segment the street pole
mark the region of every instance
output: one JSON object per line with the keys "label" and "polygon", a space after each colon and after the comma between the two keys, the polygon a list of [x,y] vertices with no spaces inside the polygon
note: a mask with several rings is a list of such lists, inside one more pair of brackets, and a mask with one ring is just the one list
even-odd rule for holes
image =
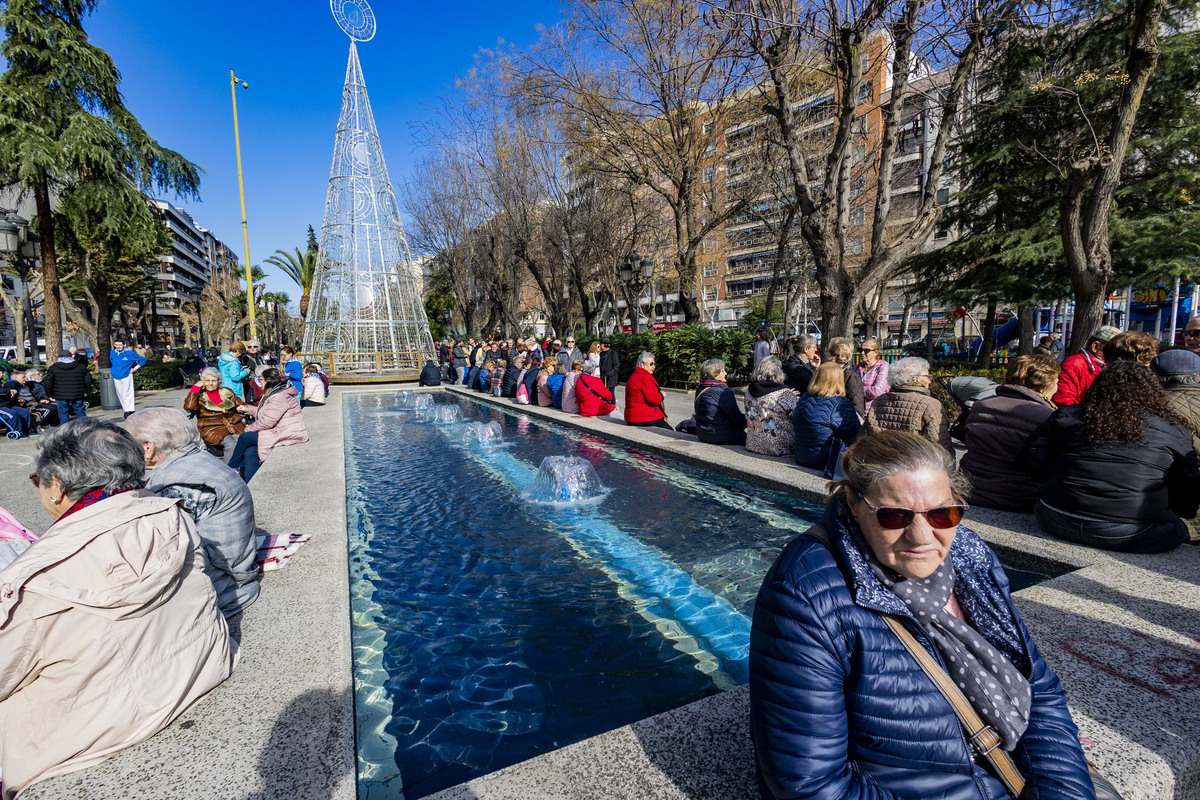
{"label": "street pole", "polygon": [[1181,284],[1181,279],[1177,276],[1174,282],[1174,289],[1172,295],[1172,305],[1170,319],[1170,334],[1169,345],[1174,346],[1176,339],[1178,323],[1178,316],[1180,300]]}
{"label": "street pole", "polygon": [[[248,231],[244,193],[242,163],[240,148],[240,139],[236,101],[236,86],[238,81],[231,67],[230,72],[235,141],[242,226],[245,260],[245,274],[247,285],[247,294],[249,329],[251,340],[257,338],[255,317],[254,292],[248,238]],[[248,84],[242,80],[243,88],[248,88]]]}

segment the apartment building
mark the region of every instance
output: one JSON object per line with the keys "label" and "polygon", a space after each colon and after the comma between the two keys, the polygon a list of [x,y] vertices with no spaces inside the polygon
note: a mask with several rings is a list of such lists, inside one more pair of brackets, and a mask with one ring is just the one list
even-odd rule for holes
{"label": "apartment building", "polygon": [[[725,120],[708,120],[704,124],[725,124],[703,173],[706,185],[713,184],[713,206],[746,200],[747,206],[706,237],[699,261],[699,301],[707,324],[732,326],[749,311],[752,299],[765,295],[773,274],[780,236],[781,207],[792,195],[786,180],[762,175],[777,133],[777,122],[760,111],[762,99],[752,89],[730,106]],[[845,244],[845,259],[852,268],[869,259],[885,108],[892,89],[890,37],[877,32],[864,45],[863,73],[856,104],[857,120],[850,149],[851,177],[849,228]],[[917,73],[903,113],[893,170],[890,224],[899,224],[916,217],[941,116],[936,87],[941,76]],[[787,244],[775,301],[783,304],[790,293],[792,314],[786,325],[790,332],[806,328],[815,334],[820,308],[808,250],[795,223]],[[828,85],[798,100],[794,110],[800,111],[806,142],[811,146],[810,177],[817,191],[824,181],[824,151],[833,134],[837,102],[836,87]],[[896,280],[886,288],[878,319],[882,335],[898,331],[907,318],[911,334],[923,333],[927,308],[904,315],[907,285]],[[936,199],[945,203],[952,191],[951,178],[943,178]],[[934,311],[935,333],[940,320],[951,321],[945,311]],[[944,234],[927,246],[940,248],[951,239]],[[776,149],[776,162],[783,151]]]}
{"label": "apartment building", "polygon": [[199,302],[205,283],[222,274],[237,274],[239,267],[238,256],[210,230],[198,225],[187,211],[175,207],[165,200],[153,200],[154,212],[170,232],[172,243],[170,251],[162,255],[154,278],[156,284],[151,315],[157,317],[157,329],[161,342],[171,347],[182,346],[187,338],[180,319],[180,311],[183,304],[194,304]]}

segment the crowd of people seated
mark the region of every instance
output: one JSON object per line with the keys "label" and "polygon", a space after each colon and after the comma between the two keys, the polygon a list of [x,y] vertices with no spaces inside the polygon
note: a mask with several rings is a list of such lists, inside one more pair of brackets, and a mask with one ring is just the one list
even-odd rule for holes
{"label": "crowd of people seated", "polygon": [[[1090,546],[1134,552],[1159,552],[1200,536],[1200,522],[1194,521],[1200,496],[1197,450],[1200,439],[1200,321],[1195,327],[1196,349],[1159,352],[1159,342],[1148,333],[1101,327],[1084,349],[1061,362],[1043,353],[1010,359],[1004,384],[973,404],[953,429],[966,445],[960,467],[972,486],[966,499],[976,505],[1034,515],[1051,536]],[[798,465],[838,480],[844,453],[859,437],[889,431],[909,431],[953,454],[957,452],[945,407],[933,393],[930,362],[916,356],[885,362],[877,339],[863,340],[857,365],[849,339],[833,338],[822,352],[813,336],[801,335],[787,340],[781,358],[773,355],[763,335],[755,345],[755,366],[741,400],[726,383],[726,364],[718,358],[703,362],[693,400],[694,416],[676,427],[711,445],[741,446],[756,454],[791,458]],[[484,360],[475,390],[585,416],[619,415],[630,426],[671,428],[652,352],[640,354],[628,379],[622,410],[601,370],[603,355],[612,349],[600,340],[585,359],[562,358],[559,340],[541,346],[519,342],[501,358]],[[432,361],[426,368],[431,377],[445,373]]]}
{"label": "crowd of people seated", "polygon": [[[45,431],[37,440],[31,481],[53,525],[37,538],[0,508],[0,667],[0,796],[7,800],[35,782],[90,766],[158,732],[233,672],[239,652],[228,623],[258,599],[262,574],[253,495],[248,485],[262,461],[277,447],[308,441],[299,399],[302,391],[319,404],[327,389],[319,369],[286,369],[296,355],[284,350],[284,370],[238,360],[252,348],[235,343],[216,367],[204,366],[184,397],[183,408],[149,407],[128,415],[121,424],[81,415]],[[14,375],[3,387],[8,399],[21,398],[46,425],[86,386],[75,358],[54,364],[44,385],[37,370]],[[252,392],[246,379],[257,371],[260,381]],[[53,403],[47,390],[53,385],[59,391]]]}

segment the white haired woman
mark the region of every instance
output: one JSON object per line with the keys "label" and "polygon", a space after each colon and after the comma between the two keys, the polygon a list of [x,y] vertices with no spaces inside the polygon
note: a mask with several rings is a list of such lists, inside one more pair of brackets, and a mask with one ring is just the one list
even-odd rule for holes
{"label": "white haired woman", "polygon": [[206,556],[206,572],[213,584],[220,610],[228,618],[242,611],[258,598],[261,573],[256,562],[257,547],[253,498],[247,486],[233,470],[205,451],[198,431],[179,410],[163,407],[154,407],[136,412],[126,420],[125,429],[142,447],[149,474],[144,488],[160,496],[177,499],[195,522]]}
{"label": "white haired woman", "polygon": [[775,456],[792,455],[794,446],[794,434],[792,415],[798,401],[797,393],[783,383],[786,379],[780,359],[775,356],[767,356],[760,361],[752,373],[745,395],[745,414],[747,419],[746,438],[746,448],[751,452]]}
{"label": "white haired woman", "polygon": [[745,445],[747,420],[737,403],[734,393],[726,383],[727,373],[724,361],[714,357],[702,363],[700,370],[701,379],[697,387],[694,402],[694,411],[697,435],[701,442],[724,445]]}
{"label": "white haired woman", "polygon": [[184,410],[196,416],[196,427],[209,452],[227,462],[231,456],[238,437],[245,429],[244,417],[236,408],[242,401],[232,389],[222,386],[222,374],[217,368],[208,367],[201,372],[199,380],[184,397]]}
{"label": "white haired woman", "polygon": [[929,393],[932,382],[929,362],[922,358],[912,357],[898,360],[890,369],[892,390],[874,399],[862,430],[868,434],[884,430],[905,430],[917,433],[941,445],[949,452],[954,452],[947,418],[941,403]]}
{"label": "white haired woman", "polygon": [[30,480],[38,490],[42,507],[55,521],[45,534],[0,574],[0,742],[5,800],[10,800],[34,782],[91,766],[123,749],[151,737],[232,673],[237,654],[204,568],[203,548],[192,521],[176,501],[139,489],[145,468],[142,449],[121,427],[92,418],[80,418],[40,437]]}

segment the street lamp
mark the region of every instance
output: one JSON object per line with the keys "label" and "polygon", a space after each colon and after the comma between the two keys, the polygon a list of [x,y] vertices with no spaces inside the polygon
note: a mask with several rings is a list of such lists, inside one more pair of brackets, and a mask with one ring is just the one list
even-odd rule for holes
{"label": "street lamp", "polygon": [[[239,81],[231,67],[230,72],[230,81],[233,112],[237,165],[245,258],[245,268],[247,287],[248,313],[249,330],[251,339],[257,338],[255,318],[254,288],[252,280],[252,268],[248,240],[248,232],[243,184],[242,163],[236,101],[236,88]],[[240,81],[243,89],[248,89],[248,82]]]}
{"label": "street lamp", "polygon": [[[13,210],[0,208],[0,255],[7,260],[20,279],[25,293],[25,328],[30,341],[30,362],[37,364],[37,340],[30,284],[30,276],[36,264],[37,258],[36,252],[37,236],[29,231],[29,222]],[[23,338],[18,344],[23,344]]]}
{"label": "street lamp", "polygon": [[654,267],[654,262],[650,259],[642,257],[637,251],[633,251],[623,262],[620,266],[620,276],[622,281],[633,294],[635,300],[631,313],[631,334],[637,334],[640,314],[640,299],[642,290],[648,285],[653,275]]}

